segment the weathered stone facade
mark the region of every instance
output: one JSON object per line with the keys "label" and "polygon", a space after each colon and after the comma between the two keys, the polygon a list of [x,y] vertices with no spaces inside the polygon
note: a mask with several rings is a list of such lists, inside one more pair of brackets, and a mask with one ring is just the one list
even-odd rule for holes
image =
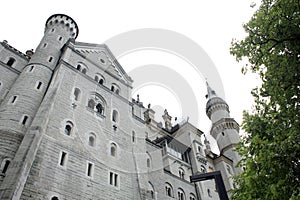
{"label": "weathered stone facade", "polygon": [[225,101],[215,95],[213,90],[208,86],[208,94],[207,113],[213,124],[211,134],[217,140],[221,155],[216,155],[210,151],[209,142],[205,139],[204,145],[201,141],[202,131],[185,121],[172,125],[170,116],[166,110],[163,118],[166,126],[162,126],[154,120],[154,111],[149,107],[145,108],[139,100],[131,99],[132,80],[125,72],[106,45],[90,44],[75,41],[79,31],[76,22],[66,15],[58,14],[47,19],[44,36],[34,52],[28,51],[26,55],[13,48],[6,41],[0,42],[0,187],[0,199],[79,199],[183,199],[218,199],[214,180],[195,183],[190,183],[190,175],[220,170],[228,193],[233,187],[231,176],[239,171],[235,166],[240,157],[233,151],[235,145],[239,140],[238,125],[229,115],[229,108]]}

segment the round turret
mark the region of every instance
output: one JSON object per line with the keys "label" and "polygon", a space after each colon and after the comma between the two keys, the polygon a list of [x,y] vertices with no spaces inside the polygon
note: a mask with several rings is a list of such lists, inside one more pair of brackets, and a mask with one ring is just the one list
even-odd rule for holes
{"label": "round turret", "polygon": [[[222,98],[218,97],[214,97],[210,99],[209,99],[206,105],[206,113],[210,120],[211,118],[213,113],[218,110],[222,110],[226,113],[229,113],[229,107],[228,105]],[[227,115],[227,114],[225,115],[227,116],[219,116],[221,117],[230,117],[228,116]]]}
{"label": "round turret", "polygon": [[55,14],[51,16],[47,19],[45,26],[45,34],[47,30],[53,28],[54,26],[61,25],[68,31],[70,32],[70,38],[72,38],[76,39],[78,35],[79,31],[79,29],[75,21],[70,17],[64,14]]}

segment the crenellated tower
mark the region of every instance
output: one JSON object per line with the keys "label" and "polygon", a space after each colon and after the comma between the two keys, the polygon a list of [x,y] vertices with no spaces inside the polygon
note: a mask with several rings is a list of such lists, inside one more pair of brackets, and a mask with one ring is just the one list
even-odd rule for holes
{"label": "crenellated tower", "polygon": [[[230,113],[228,104],[221,98],[217,96],[216,92],[210,87],[207,82],[207,94],[206,96],[208,100],[206,106],[206,113],[209,118],[212,122],[212,127],[210,133],[216,140],[220,151],[220,155],[224,155],[225,156],[233,161],[233,167],[235,167],[240,158],[239,154],[234,150],[237,144],[240,140],[239,135],[239,126],[237,122],[232,118],[230,118]],[[238,173],[239,168],[236,168]]]}

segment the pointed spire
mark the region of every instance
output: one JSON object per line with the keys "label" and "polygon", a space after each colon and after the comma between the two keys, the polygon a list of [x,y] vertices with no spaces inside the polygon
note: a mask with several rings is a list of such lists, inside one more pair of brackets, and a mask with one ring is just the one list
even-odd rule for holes
{"label": "pointed spire", "polygon": [[216,92],[212,89],[208,83],[207,79],[206,81],[207,89],[207,93],[206,98],[210,99],[214,97],[217,97]]}

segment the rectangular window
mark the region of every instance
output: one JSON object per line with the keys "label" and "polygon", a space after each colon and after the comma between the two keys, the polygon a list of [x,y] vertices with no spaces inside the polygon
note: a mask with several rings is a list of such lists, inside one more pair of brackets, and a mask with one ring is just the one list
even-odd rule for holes
{"label": "rectangular window", "polygon": [[59,165],[65,167],[66,166],[67,158],[67,153],[63,151],[62,150],[60,157]]}
{"label": "rectangular window", "polygon": [[89,162],[87,164],[87,176],[89,177],[93,177],[94,165],[93,163]]}
{"label": "rectangular window", "polygon": [[119,185],[119,178],[118,174],[114,173],[115,172],[110,172],[109,175],[109,184],[113,186],[118,187]]}

